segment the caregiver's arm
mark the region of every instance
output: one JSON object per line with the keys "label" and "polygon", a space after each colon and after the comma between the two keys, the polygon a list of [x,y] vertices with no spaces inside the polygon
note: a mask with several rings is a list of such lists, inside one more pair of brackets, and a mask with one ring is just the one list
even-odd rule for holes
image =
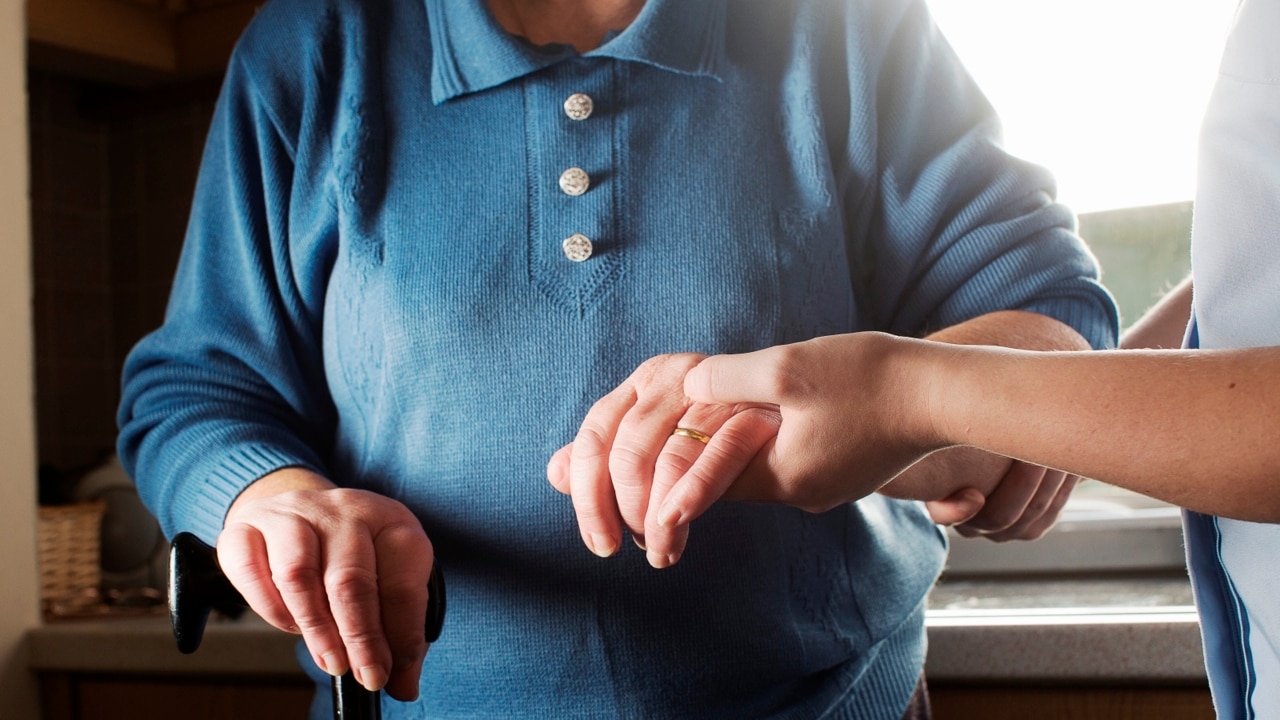
{"label": "caregiver's arm", "polygon": [[[970,448],[954,448],[932,454],[912,466],[881,490],[885,495],[930,501],[927,507],[936,522],[956,525],[963,535],[981,535],[997,541],[1038,538],[1052,526],[1078,479],[1072,475]],[[1070,326],[1036,312],[1002,311],[987,314],[928,335],[929,340],[968,345],[992,345],[1029,350],[1089,350],[1089,343]]]}
{"label": "caregiver's arm", "polygon": [[[727,496],[781,502],[819,510],[855,496],[829,478],[846,477],[850,469],[892,477],[925,454],[944,447],[968,445],[1118,485],[1194,510],[1247,520],[1280,522],[1280,444],[1274,441],[1280,426],[1280,347],[1213,351],[1037,352],[957,346],[870,333],[829,337],[744,355],[709,357],[686,376],[686,393],[697,402],[776,402],[783,416],[776,441],[733,486]],[[703,496],[707,486],[679,483],[671,492],[661,515],[672,524],[693,516],[714,499]]]}

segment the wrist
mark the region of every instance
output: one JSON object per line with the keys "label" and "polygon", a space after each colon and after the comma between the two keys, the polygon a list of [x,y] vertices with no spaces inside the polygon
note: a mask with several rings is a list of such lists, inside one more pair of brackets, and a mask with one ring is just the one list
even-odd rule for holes
{"label": "wrist", "polygon": [[903,363],[908,376],[904,385],[911,390],[910,405],[920,410],[912,414],[915,419],[915,426],[909,429],[910,437],[917,438],[927,452],[963,444],[963,434],[957,426],[956,416],[962,406],[962,402],[965,362],[961,356],[965,354],[963,346],[927,340],[913,340],[914,349],[908,361]]}
{"label": "wrist", "polygon": [[231,519],[236,512],[256,500],[288,492],[326,490],[333,489],[337,486],[322,476],[308,469],[301,467],[287,467],[269,473],[250,484],[237,496],[228,509],[227,520]]}
{"label": "wrist", "polygon": [[922,456],[944,446],[937,425],[939,383],[937,350],[944,346],[940,343],[881,333],[869,332],[850,335],[860,352],[852,361],[855,367],[864,367],[866,388],[877,390],[867,404],[877,417],[868,419],[878,428],[878,435],[904,449],[908,448]]}

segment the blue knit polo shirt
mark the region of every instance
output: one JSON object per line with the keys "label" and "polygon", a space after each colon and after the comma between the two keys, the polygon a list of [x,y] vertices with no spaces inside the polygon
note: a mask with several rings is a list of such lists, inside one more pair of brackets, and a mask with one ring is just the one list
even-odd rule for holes
{"label": "blue knit polo shirt", "polygon": [[500,30],[480,0],[272,0],[261,9],[234,52],[212,126],[167,319],[127,360],[120,454],[167,533],[191,529],[212,542],[236,493],[267,472],[286,466],[310,467],[339,483],[393,495],[417,512],[449,581],[449,618],[426,661],[417,704],[386,703],[384,716],[399,717],[898,717],[924,662],[923,600],[943,561],[945,540],[918,504],[873,497],[816,516],[792,508],[724,503],[697,522],[680,564],[657,572],[634,547],[602,560],[581,546],[570,501],[546,483],[546,460],[573,435],[588,407],[651,355],[672,351],[735,352],[864,328],[917,336],[997,309],[1020,308],[1059,318],[1101,347],[1115,342],[1116,313],[1066,209],[1053,203],[1049,175],[1002,152],[993,112],[936,31],[921,0],[650,0],[632,24],[589,53],[531,45]]}

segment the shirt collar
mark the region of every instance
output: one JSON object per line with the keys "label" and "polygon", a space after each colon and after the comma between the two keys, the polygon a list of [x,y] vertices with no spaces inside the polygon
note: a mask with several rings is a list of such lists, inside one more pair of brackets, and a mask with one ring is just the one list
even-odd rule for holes
{"label": "shirt collar", "polygon": [[[492,88],[579,55],[569,46],[535,46],[502,30],[482,0],[426,0],[432,45],[431,100],[437,104],[465,94]],[[673,72],[720,79],[719,70],[723,60],[725,0],[648,0],[637,18],[626,28],[583,57],[604,57],[640,62]]]}

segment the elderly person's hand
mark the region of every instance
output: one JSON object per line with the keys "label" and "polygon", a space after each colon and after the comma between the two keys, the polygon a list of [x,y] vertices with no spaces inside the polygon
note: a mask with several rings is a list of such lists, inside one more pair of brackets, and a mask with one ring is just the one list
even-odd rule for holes
{"label": "elderly person's hand", "polygon": [[997,542],[1038,539],[1052,527],[1078,480],[1078,476],[966,447],[955,447],[934,453],[906,470],[880,489],[880,493],[893,497],[926,501],[932,519],[939,524],[955,526],[958,533],[966,537],[983,537]]}
{"label": "elderly person's hand", "polygon": [[428,581],[434,560],[432,546],[416,517],[399,502],[367,491],[338,488],[322,477],[300,468],[287,468],[255,481],[232,505],[216,547],[222,569],[253,610],[276,628],[301,635],[317,665],[331,675],[342,675],[349,667],[360,684],[371,690],[385,689],[394,699],[411,700],[417,697],[420,672],[427,648],[424,632]]}
{"label": "elderly person's hand", "polygon": [[704,483],[717,488],[732,482],[777,430],[778,415],[773,409],[752,404],[694,404],[684,394],[685,374],[705,357],[694,353],[655,356],[638,367],[621,385],[595,403],[583,421],[574,441],[553,454],[548,466],[548,480],[558,490],[571,496],[584,544],[597,555],[610,556],[618,550],[624,530],[630,532],[652,566],[663,569],[677,562],[684,549],[688,531],[688,523],[660,525],[653,509],[661,506],[669,489],[681,478],[686,483]]}

